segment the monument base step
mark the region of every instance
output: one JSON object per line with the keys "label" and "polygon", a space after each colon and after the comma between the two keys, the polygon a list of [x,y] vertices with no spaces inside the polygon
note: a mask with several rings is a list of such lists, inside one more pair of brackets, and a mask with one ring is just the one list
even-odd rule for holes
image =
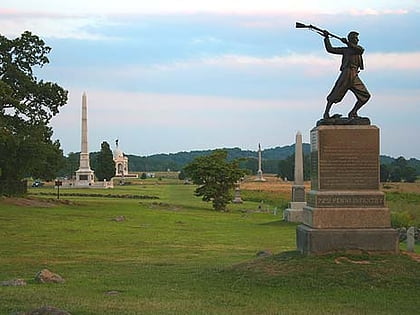
{"label": "monument base step", "polygon": [[399,254],[399,241],[398,232],[391,228],[357,229],[319,229],[310,227],[302,224],[297,227],[296,234],[297,247],[300,252],[308,255],[325,254],[335,252],[353,250],[359,250],[374,253],[384,253]]}
{"label": "monument base step", "polygon": [[390,209],[385,207],[377,208],[314,208],[307,206],[303,210],[303,218],[302,223],[308,226],[319,229],[340,229],[344,228],[351,229],[358,229],[356,228],[365,229],[369,228],[371,229],[380,228],[378,229],[388,228],[391,226]]}
{"label": "monument base step", "polygon": [[303,219],[303,209],[299,209],[287,208],[289,209],[285,209],[283,213],[283,219],[287,222],[295,222],[302,223]]}

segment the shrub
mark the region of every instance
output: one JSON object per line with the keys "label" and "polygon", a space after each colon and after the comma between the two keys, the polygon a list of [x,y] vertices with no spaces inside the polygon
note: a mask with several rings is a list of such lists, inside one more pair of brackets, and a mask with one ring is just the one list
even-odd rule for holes
{"label": "shrub", "polygon": [[396,228],[405,227],[409,227],[414,225],[414,217],[409,213],[405,211],[400,211],[402,212],[391,212],[391,223],[392,227]]}

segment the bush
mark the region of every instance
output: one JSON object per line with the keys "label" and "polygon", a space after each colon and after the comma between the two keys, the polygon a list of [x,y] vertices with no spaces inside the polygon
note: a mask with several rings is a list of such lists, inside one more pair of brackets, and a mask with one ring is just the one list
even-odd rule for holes
{"label": "bush", "polygon": [[405,211],[400,211],[402,212],[391,212],[391,224],[393,228],[408,227],[415,225],[414,222],[414,217],[409,213]]}
{"label": "bush", "polygon": [[26,180],[22,181],[12,180],[0,180],[0,196],[21,196],[26,194],[27,192],[27,182]]}

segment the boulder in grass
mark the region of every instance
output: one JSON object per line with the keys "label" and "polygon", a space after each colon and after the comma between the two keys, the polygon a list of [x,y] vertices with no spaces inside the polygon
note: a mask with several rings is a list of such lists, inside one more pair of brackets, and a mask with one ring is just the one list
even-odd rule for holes
{"label": "boulder in grass", "polygon": [[37,273],[35,277],[35,281],[39,283],[63,283],[66,281],[59,275],[54,273],[47,269],[43,269]]}
{"label": "boulder in grass", "polygon": [[59,309],[55,307],[49,306],[44,306],[42,307],[22,314],[29,315],[70,315],[72,314],[64,310]]}
{"label": "boulder in grass", "polygon": [[269,250],[262,250],[258,252],[257,252],[256,256],[259,257],[266,257],[271,256],[274,254]]}
{"label": "boulder in grass", "polygon": [[126,220],[125,216],[118,216],[113,219],[112,220],[116,222],[122,222]]}
{"label": "boulder in grass", "polygon": [[23,279],[11,279],[13,280],[4,281],[0,283],[0,286],[25,286],[27,284],[25,280]]}

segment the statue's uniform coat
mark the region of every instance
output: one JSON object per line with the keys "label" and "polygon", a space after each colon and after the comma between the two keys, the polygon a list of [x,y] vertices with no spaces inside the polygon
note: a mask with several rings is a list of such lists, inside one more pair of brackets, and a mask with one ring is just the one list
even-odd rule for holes
{"label": "statue's uniform coat", "polygon": [[337,103],[342,100],[348,90],[352,91],[360,102],[364,104],[369,100],[370,94],[358,75],[359,69],[363,70],[364,68],[362,55],[365,50],[359,45],[352,47],[332,47],[331,42],[327,36],[324,40],[325,48],[329,53],[342,55],[342,62],[340,67],[341,73],[329,95],[327,97],[327,102]]}

